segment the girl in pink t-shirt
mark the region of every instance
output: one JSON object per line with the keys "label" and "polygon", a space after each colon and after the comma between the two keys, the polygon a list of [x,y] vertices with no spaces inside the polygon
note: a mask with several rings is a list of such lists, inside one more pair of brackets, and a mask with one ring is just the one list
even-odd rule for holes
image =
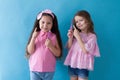
{"label": "girl in pink t-shirt", "polygon": [[30,80],[52,80],[54,74],[56,63],[56,57],[60,57],[62,54],[62,44],[60,35],[58,27],[57,18],[55,14],[50,10],[47,9],[41,12],[37,15],[37,18],[35,22],[34,27],[29,40],[28,43],[27,47],[26,48],[26,55],[29,59],[30,75]]}
{"label": "girl in pink t-shirt", "polygon": [[67,33],[68,38],[69,38],[67,43],[67,47],[69,50],[68,54],[65,60],[64,64],[68,66],[68,70],[70,75],[70,80],[88,80],[88,75],[90,70],[93,70],[94,62],[94,56],[100,57],[98,56],[100,56],[99,49],[97,43],[97,39],[94,31],[93,24],[92,20],[89,13],[87,11],[83,10],[82,11],[78,11],[75,15],[73,19],[73,25],[69,31],[68,29],[68,35]]}

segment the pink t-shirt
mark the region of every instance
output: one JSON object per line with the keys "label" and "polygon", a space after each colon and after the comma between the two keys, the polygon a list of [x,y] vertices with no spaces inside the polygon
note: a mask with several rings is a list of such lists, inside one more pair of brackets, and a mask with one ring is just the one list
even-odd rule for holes
{"label": "pink t-shirt", "polygon": [[29,61],[30,71],[47,72],[53,72],[55,69],[56,63],[56,59],[52,52],[45,46],[45,41],[48,37],[51,41],[52,40],[53,45],[57,44],[56,43],[56,38],[55,34],[54,34],[51,32],[46,32],[46,33],[41,31],[40,32],[35,41],[35,48],[36,50],[35,51],[30,57]]}
{"label": "pink t-shirt", "polygon": [[99,57],[100,57],[99,49],[98,46],[97,42],[96,35],[91,33],[87,35],[88,34],[80,33],[80,35],[82,39],[85,44],[85,48],[87,49],[88,53],[89,54],[83,53],[83,51],[81,49],[79,44],[75,38],[73,41],[73,43],[70,49],[69,50],[68,54],[64,63],[65,65],[70,66],[74,68],[84,69],[93,70],[94,64],[94,56]]}

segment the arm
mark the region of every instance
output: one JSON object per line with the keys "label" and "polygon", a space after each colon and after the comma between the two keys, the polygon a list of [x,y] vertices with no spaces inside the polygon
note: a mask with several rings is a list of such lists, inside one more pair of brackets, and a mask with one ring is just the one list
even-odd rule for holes
{"label": "arm", "polygon": [[74,35],[78,42],[81,48],[84,53],[89,53],[91,55],[98,56],[99,57],[100,56],[99,49],[97,43],[96,35],[95,34],[91,34],[89,37],[88,41],[85,43],[83,42],[81,36],[80,36],[78,31],[77,30],[76,28],[74,31]]}
{"label": "arm", "polygon": [[57,44],[53,45],[51,40],[49,39],[47,39],[45,43],[45,44],[56,57],[59,57],[61,55],[61,51],[57,41],[56,42],[56,43]]}
{"label": "arm", "polygon": [[30,42],[27,47],[27,50],[29,54],[32,54],[34,52],[35,48],[35,38],[31,38]]}
{"label": "arm", "polygon": [[73,39],[73,30],[68,30],[67,36],[68,36],[67,48],[69,49],[72,45]]}
{"label": "arm", "polygon": [[74,32],[73,33],[79,44],[81,48],[84,53],[88,53],[87,48],[86,50],[85,45],[83,41],[82,40],[81,36],[79,35],[79,31],[75,28],[74,27]]}
{"label": "arm", "polygon": [[67,47],[68,49],[71,48],[73,39],[69,38],[67,43]]}
{"label": "arm", "polygon": [[86,50],[85,45],[80,36],[77,36],[76,38],[81,48],[84,53],[88,53],[87,48]]}
{"label": "arm", "polygon": [[38,31],[37,33],[36,30],[38,28],[36,28],[33,33],[32,36],[32,37],[29,44],[28,43],[27,50],[29,54],[32,54],[35,50],[35,40],[38,35]]}

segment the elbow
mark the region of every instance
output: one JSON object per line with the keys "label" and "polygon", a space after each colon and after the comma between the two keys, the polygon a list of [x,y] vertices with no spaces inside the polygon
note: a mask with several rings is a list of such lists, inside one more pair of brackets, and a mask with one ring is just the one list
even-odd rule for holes
{"label": "elbow", "polygon": [[68,49],[70,49],[70,46],[67,46]]}
{"label": "elbow", "polygon": [[28,50],[30,49],[27,50],[29,54],[31,54],[35,51],[31,50]]}
{"label": "elbow", "polygon": [[29,47],[28,45],[27,50],[29,54],[30,54],[34,53],[34,49]]}
{"label": "elbow", "polygon": [[72,45],[67,45],[67,48],[70,49]]}
{"label": "elbow", "polygon": [[56,55],[56,57],[61,57],[62,52],[60,51],[58,51]]}
{"label": "elbow", "polygon": [[88,53],[88,51],[84,48],[82,48],[82,50],[84,53]]}

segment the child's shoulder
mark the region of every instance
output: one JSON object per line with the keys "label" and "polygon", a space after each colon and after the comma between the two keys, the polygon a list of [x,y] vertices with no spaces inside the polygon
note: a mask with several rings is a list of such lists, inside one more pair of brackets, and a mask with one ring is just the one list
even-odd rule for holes
{"label": "child's shoulder", "polygon": [[56,38],[56,34],[52,32],[50,32],[50,36],[53,38]]}
{"label": "child's shoulder", "polygon": [[88,36],[90,38],[96,38],[96,34],[92,33],[89,33]]}
{"label": "child's shoulder", "polygon": [[56,34],[52,32],[50,32],[51,36],[56,36]]}

